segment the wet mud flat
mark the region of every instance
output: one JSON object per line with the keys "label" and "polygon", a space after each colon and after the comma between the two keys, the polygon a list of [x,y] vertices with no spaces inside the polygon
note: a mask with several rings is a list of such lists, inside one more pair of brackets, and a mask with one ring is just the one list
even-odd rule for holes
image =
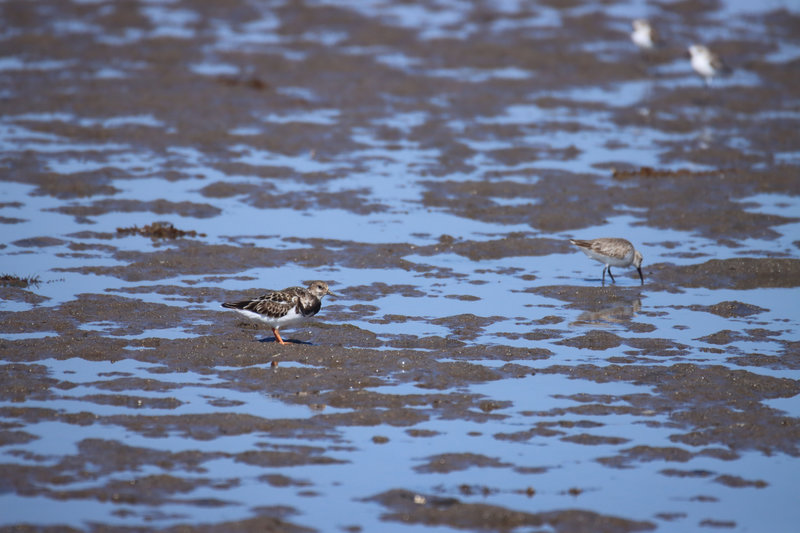
{"label": "wet mud flat", "polygon": [[[795,397],[800,391],[800,381],[750,372],[747,367],[781,370],[798,368],[798,342],[785,342],[776,357],[725,349],[738,339],[767,340],[775,333],[757,325],[743,331],[721,331],[711,340],[713,361],[696,362],[695,348],[663,337],[641,317],[629,316],[616,319],[631,335],[599,328],[575,332],[556,311],[520,337],[548,342],[549,348],[504,346],[502,338],[521,336],[515,332],[497,332],[494,344],[475,344],[475,334],[493,322],[492,316],[456,315],[435,319],[449,331],[443,336],[376,335],[367,329],[346,325],[356,310],[329,304],[322,320],[288,336],[290,346],[280,346],[248,327],[219,317],[217,312],[138,302],[125,295],[82,295],[53,309],[43,308],[4,316],[4,331],[48,331],[47,337],[3,342],[3,445],[12,447],[20,463],[3,465],[5,491],[62,501],[90,500],[125,509],[157,508],[166,504],[223,509],[231,504],[222,494],[242,482],[234,477],[211,477],[205,465],[222,460],[263,471],[257,482],[280,492],[293,491],[311,499],[326,497],[314,479],[293,476],[293,467],[323,468],[348,462],[343,451],[388,445],[396,441],[436,438],[436,420],[459,420],[478,431],[488,422],[524,417],[516,430],[492,434],[494,440],[519,444],[552,440],[614,449],[594,460],[610,469],[626,469],[653,462],[664,463],[660,476],[706,480],[727,488],[763,488],[769,481],[727,473],[726,465],[753,451],[769,455],[798,456],[800,421],[764,404],[766,400]],[[655,529],[659,519],[639,520],[572,507],[542,512],[525,512],[474,497],[506,491],[534,500],[541,488],[537,478],[558,465],[487,453],[456,451],[418,457],[417,476],[491,468],[508,469],[526,480],[502,489],[479,480],[429,491],[410,491],[386,478],[387,491],[364,497],[385,507],[380,520],[481,530],[534,526],[566,531],[634,531]],[[538,377],[553,375],[584,382],[633,384],[650,389],[648,393],[614,394],[566,393],[570,406],[509,414],[514,402],[470,391],[469,385],[525,379],[534,395]],[[24,427],[45,423],[91,428],[101,435],[111,428],[149,440],[170,439],[201,443],[250,435],[255,443],[243,450],[157,449],[96,436],[79,439],[74,453],[49,458],[24,452],[25,444],[38,439]],[[600,307],[641,298],[641,288],[555,286],[540,289],[587,314]],[[214,526],[222,528],[308,530],[283,507],[254,509],[258,517]],[[638,444],[601,421],[616,416],[629,417],[669,433],[669,442],[660,445]],[[273,401],[308,411],[298,418],[247,410],[237,395],[266,395]],[[87,382],[76,370],[54,377],[49,369],[51,359],[109,363]],[[570,346],[602,354],[603,362],[559,365],[559,346]],[[756,316],[762,309],[740,302],[722,302],[702,311],[727,316]],[[204,289],[192,292],[164,285],[157,290],[197,301],[216,301],[227,296]],[[583,491],[599,490],[590,479],[576,478],[560,489],[578,504]],[[141,334],[165,324],[181,325],[189,338],[159,339]],[[203,412],[172,414],[196,400],[182,391],[202,387],[209,408]],[[698,282],[714,284],[732,268],[723,261]],[[800,261],[764,260],[757,268],[800,269]],[[353,442],[342,438],[343,427],[365,428],[368,439]],[[702,471],[682,466],[697,458],[713,459],[717,468]],[[114,370],[121,360],[147,363],[147,372]],[[213,499],[190,496],[208,486],[221,494]],[[62,403],[79,397],[86,410],[64,409]],[[105,331],[86,331],[81,325],[107,323]],[[92,385],[93,394],[74,395],[69,391]],[[401,325],[405,317],[383,317]],[[369,292],[395,292],[391,286]]]}
{"label": "wet mud flat", "polygon": [[[627,40],[632,9],[624,2],[494,6],[434,3],[347,6],[313,2],[11,2],[0,5],[8,29],[0,37],[0,188],[0,275],[0,509],[0,530],[121,530],[364,531],[399,529],[603,531],[790,530],[799,517],[791,491],[800,472],[800,178],[795,106],[800,14],[783,6],[733,15],[728,4],[663,3],[646,13],[663,27],[668,45],[643,57]],[[315,320],[284,332],[285,347],[218,304],[321,278],[340,296],[326,299]],[[615,269],[616,284],[600,285],[601,267],[569,245],[569,237],[628,236],[645,254],[643,286],[634,271]],[[736,73],[708,89],[687,67],[682,47],[710,27],[723,28],[709,35]]]}

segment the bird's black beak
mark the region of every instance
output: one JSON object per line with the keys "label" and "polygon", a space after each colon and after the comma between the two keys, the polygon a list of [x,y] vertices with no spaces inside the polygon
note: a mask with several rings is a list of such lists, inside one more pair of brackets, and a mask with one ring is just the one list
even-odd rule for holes
{"label": "bird's black beak", "polygon": [[328,289],[327,293],[326,294],[332,297],[339,297],[339,296]]}
{"label": "bird's black beak", "polygon": [[643,275],[641,267],[637,267],[637,270],[639,274],[641,280],[641,284],[642,286],[644,281],[643,279]]}

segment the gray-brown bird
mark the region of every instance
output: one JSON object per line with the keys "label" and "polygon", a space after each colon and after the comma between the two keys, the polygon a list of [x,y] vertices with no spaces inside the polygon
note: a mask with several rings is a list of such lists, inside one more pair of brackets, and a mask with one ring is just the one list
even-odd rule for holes
{"label": "gray-brown bird", "polygon": [[589,240],[570,240],[571,243],[577,246],[590,257],[604,264],[602,283],[604,283],[606,269],[613,282],[616,282],[611,271],[611,266],[620,267],[627,267],[631,265],[635,266],[638,272],[643,286],[643,276],[641,268],[643,257],[628,240],[621,238],[598,238]]}

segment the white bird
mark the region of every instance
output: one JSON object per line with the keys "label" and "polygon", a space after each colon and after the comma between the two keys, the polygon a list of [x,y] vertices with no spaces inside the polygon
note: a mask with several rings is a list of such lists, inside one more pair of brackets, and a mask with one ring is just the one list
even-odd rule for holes
{"label": "white bird", "polygon": [[638,47],[643,50],[651,50],[658,44],[659,40],[656,32],[650,23],[650,22],[644,19],[636,19],[632,21],[633,32],[630,35],[632,42]]}
{"label": "white bird", "polygon": [[729,74],[731,70],[718,56],[710,51],[705,45],[694,44],[688,47],[691,65],[695,72],[704,78],[706,85],[710,85],[713,78],[719,74]]}
{"label": "white bird", "polygon": [[259,297],[232,303],[223,303],[222,307],[232,309],[251,320],[267,324],[271,329],[278,343],[285,344],[278,331],[280,327],[296,324],[318,313],[321,308],[321,300],[326,295],[335,296],[324,281],[312,281],[307,289],[300,287],[291,287],[278,291],[270,291]]}
{"label": "white bird", "polygon": [[632,265],[637,269],[643,286],[643,276],[641,268],[643,257],[628,240],[621,238],[595,238],[597,239],[585,240],[570,239],[571,243],[577,246],[588,256],[604,264],[602,283],[604,283],[606,269],[611,277],[612,281],[616,282],[611,271],[611,266],[620,267],[627,267]]}

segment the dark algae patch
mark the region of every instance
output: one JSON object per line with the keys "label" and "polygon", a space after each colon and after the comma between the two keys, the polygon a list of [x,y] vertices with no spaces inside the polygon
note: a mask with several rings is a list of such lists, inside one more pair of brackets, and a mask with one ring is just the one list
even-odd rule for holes
{"label": "dark algae patch", "polygon": [[153,239],[173,239],[185,237],[205,237],[206,235],[193,230],[183,230],[175,228],[173,224],[168,222],[156,222],[140,227],[136,226],[124,228],[117,228],[117,234],[122,235],[139,235],[149,237]]}
{"label": "dark algae patch", "polygon": [[37,286],[42,282],[38,276],[20,276],[8,274],[0,275],[0,286],[11,287],[26,288],[30,286]]}

